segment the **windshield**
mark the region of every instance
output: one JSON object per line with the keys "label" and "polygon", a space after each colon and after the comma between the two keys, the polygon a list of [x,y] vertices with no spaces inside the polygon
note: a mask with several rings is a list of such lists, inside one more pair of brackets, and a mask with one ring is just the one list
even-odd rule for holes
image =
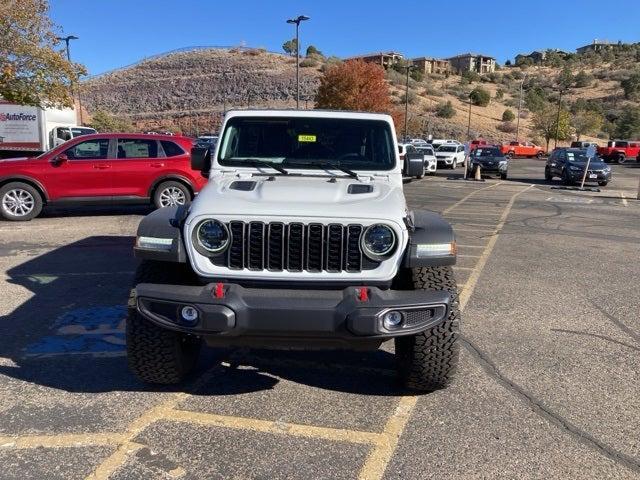
{"label": "windshield", "polygon": [[84,135],[93,134],[97,131],[91,128],[71,128],[72,135],[74,138],[80,136]]}
{"label": "windshield", "polygon": [[433,155],[434,153],[432,148],[428,147],[418,147],[417,149],[421,152],[428,155]]}
{"label": "windshield", "polygon": [[453,146],[441,146],[436,150],[439,152],[456,152],[457,147]]}
{"label": "windshield", "polygon": [[585,162],[589,159],[587,158],[586,151],[567,151],[566,153],[567,159],[571,162]]}
{"label": "windshield", "polygon": [[500,150],[496,148],[478,148],[474,150],[473,155],[482,157],[489,156],[503,156]]}
{"label": "windshield", "polygon": [[330,118],[273,117],[235,117],[228,121],[223,137],[218,159],[219,165],[230,166],[250,166],[255,160],[300,168],[318,168],[318,162],[330,162],[352,170],[391,170],[395,165],[395,154],[390,126],[386,121],[356,119]]}

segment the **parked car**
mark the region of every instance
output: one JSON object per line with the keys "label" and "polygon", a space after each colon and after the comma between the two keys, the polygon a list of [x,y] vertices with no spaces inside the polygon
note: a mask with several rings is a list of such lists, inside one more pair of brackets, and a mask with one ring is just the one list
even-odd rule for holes
{"label": "parked car", "polygon": [[425,168],[425,173],[428,173],[430,175],[435,175],[437,168],[437,160],[432,146],[427,144],[428,145],[417,145],[416,148],[418,151],[424,154]]}
{"label": "parked car", "polygon": [[486,140],[482,139],[477,139],[470,142],[470,151],[472,151],[479,147],[485,147],[489,146],[489,144]]}
{"label": "parked car", "polygon": [[[588,159],[586,149],[562,148],[555,149],[547,160],[545,168],[545,179],[550,182],[556,177],[560,177],[565,185],[571,185],[582,182]],[[601,186],[606,186],[611,179],[611,168],[599,158],[596,157],[590,160],[585,182],[596,183]]]}
{"label": "parked car", "polygon": [[[412,154],[419,153],[417,149],[413,144],[409,143],[399,143],[398,146],[399,157],[403,165],[403,172],[408,172],[407,154]],[[415,177],[419,179],[424,177],[424,167],[421,175]]]}
{"label": "parked car", "polygon": [[465,156],[464,146],[460,144],[451,144],[445,143],[438,147],[435,152],[438,164],[442,164],[449,168],[454,169],[460,164],[464,164]]}
{"label": "parked car", "polygon": [[69,141],[35,158],[20,158],[0,160],[0,216],[7,220],[21,221],[34,219],[45,205],[65,203],[152,203],[157,207],[186,204],[203,187],[208,179],[190,168],[190,153],[193,143],[193,139],[177,136],[115,133],[86,135]]}
{"label": "parked car", "polygon": [[501,179],[506,180],[508,175],[508,159],[501,151],[498,147],[493,146],[491,147],[481,147],[477,148],[470,153],[470,157],[468,163],[468,174],[473,175],[477,167],[480,167],[482,175],[498,175]]}
{"label": "parked car", "polygon": [[446,144],[455,145],[461,145],[461,143],[456,140],[452,139],[433,139],[428,142],[429,143],[433,146],[434,150],[435,150],[442,145]]}
{"label": "parked car", "polygon": [[[129,368],[143,381],[160,384],[180,383],[195,368],[202,345],[264,348],[377,350],[384,341],[394,340],[398,378],[405,388],[429,392],[446,386],[453,377],[458,358],[459,315],[458,294],[452,266],[456,261],[455,235],[449,222],[434,212],[407,208],[391,116],[358,112],[321,112],[312,110],[250,111],[227,112],[221,135],[222,145],[212,157],[206,148],[192,152],[193,166],[216,172],[188,210],[172,207],[155,211],[142,220],[137,232],[135,254],[140,260],[126,311],[126,345]],[[222,174],[232,168],[241,175]]]}
{"label": "parked car", "polygon": [[414,139],[410,139],[408,143],[410,143],[416,146],[420,146],[429,144],[428,143],[427,140],[422,139],[418,138],[412,138]]}
{"label": "parked car", "polygon": [[620,164],[624,163],[628,159],[640,156],[640,141],[616,140],[607,142],[607,146],[599,147],[597,149],[597,155],[606,162],[616,162]]}
{"label": "parked car", "polygon": [[590,146],[594,146],[597,150],[598,146],[599,145],[595,142],[581,141],[574,141],[570,144],[570,148],[586,149],[590,147]]}
{"label": "parked car", "polygon": [[500,150],[501,148],[502,153],[510,158],[517,157],[527,157],[531,158],[535,157],[540,158],[544,156],[545,152],[543,148],[532,143],[528,142],[510,142],[510,143],[501,145]]}
{"label": "parked car", "polygon": [[196,138],[196,146],[202,148],[202,147],[215,148],[216,145],[218,140],[218,136],[216,135],[202,135]]}

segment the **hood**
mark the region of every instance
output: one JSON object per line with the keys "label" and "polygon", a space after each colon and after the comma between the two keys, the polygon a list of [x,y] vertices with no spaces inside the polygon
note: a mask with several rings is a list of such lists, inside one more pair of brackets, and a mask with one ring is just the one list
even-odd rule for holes
{"label": "hood", "polygon": [[221,215],[238,218],[268,216],[306,217],[361,218],[388,219],[399,220],[405,216],[406,205],[401,185],[397,185],[385,177],[380,178],[374,177],[369,182],[347,177],[335,177],[311,175],[296,175],[252,176],[222,175],[213,177],[198,195],[191,208],[190,217],[202,215]]}
{"label": "hood", "polygon": [[435,153],[436,157],[444,157],[455,156],[456,154],[456,152],[450,152],[436,151]]}

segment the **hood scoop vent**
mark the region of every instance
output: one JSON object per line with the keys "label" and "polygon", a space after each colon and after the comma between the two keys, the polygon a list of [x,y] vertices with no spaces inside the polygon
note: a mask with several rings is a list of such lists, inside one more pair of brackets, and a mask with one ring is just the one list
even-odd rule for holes
{"label": "hood scoop vent", "polygon": [[350,194],[360,194],[369,193],[373,192],[373,187],[372,185],[364,184],[350,184],[348,187],[347,192]]}
{"label": "hood scoop vent", "polygon": [[253,191],[256,187],[257,183],[254,181],[248,181],[238,180],[240,181],[235,181],[230,184],[229,187],[230,190],[243,191]]}

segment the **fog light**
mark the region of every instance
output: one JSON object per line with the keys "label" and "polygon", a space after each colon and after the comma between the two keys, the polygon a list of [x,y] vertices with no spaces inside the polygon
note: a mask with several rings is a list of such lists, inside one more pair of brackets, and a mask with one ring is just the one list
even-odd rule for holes
{"label": "fog light", "polygon": [[387,329],[394,329],[398,327],[402,324],[403,318],[402,312],[396,311],[388,311],[383,316],[383,326]]}
{"label": "fog light", "polygon": [[198,321],[198,310],[191,306],[186,306],[181,309],[181,316],[184,321],[188,323],[193,324]]}

